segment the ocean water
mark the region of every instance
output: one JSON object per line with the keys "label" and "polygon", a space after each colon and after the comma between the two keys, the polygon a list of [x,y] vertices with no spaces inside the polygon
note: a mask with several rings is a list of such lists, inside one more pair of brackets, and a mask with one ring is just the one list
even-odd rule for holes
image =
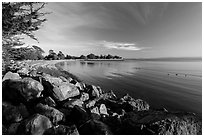
{"label": "ocean water", "polygon": [[116,95],[120,97],[127,93],[136,99],[140,98],[148,102],[152,108],[160,108],[164,107],[168,110],[175,111],[184,111],[193,112],[202,117],[202,61],[177,61],[179,62],[171,61],[146,61],[126,60],[124,61],[90,61],[86,62],[82,61],[72,61],[64,62],[60,63],[61,68],[75,75],[84,82],[90,84],[98,85],[105,91],[113,90]]}

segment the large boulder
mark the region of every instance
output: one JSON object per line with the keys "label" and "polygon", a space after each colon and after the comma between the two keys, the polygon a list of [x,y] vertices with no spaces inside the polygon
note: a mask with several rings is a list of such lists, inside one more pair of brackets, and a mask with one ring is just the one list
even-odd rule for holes
{"label": "large boulder", "polygon": [[22,90],[20,90],[21,95],[28,101],[31,99],[37,98],[40,97],[41,93],[44,89],[44,88],[41,83],[31,78],[25,77],[27,78],[23,78],[22,81]]}
{"label": "large boulder", "polygon": [[189,113],[176,112],[174,113],[162,111],[152,111],[148,110],[150,111],[135,111],[127,113],[122,119],[122,126],[118,133],[119,134],[146,134],[146,135],[150,134],[159,135],[159,134],[166,135],[194,135],[201,134],[202,132],[202,127],[201,120],[193,114]]}
{"label": "large boulder", "polygon": [[18,129],[17,134],[26,135],[43,135],[44,131],[52,127],[52,124],[50,120],[45,116],[38,114],[34,114],[34,115],[24,121],[19,125]]}
{"label": "large boulder", "polygon": [[47,105],[44,105],[40,103],[36,105],[38,106],[35,107],[35,111],[40,114],[44,115],[49,118],[50,118],[51,121],[55,124],[56,124],[60,121],[63,120],[64,115],[63,114],[63,113],[56,109]]}
{"label": "large boulder", "polygon": [[21,79],[20,75],[17,73],[13,73],[9,71],[10,72],[7,72],[4,76],[2,80],[2,82],[9,79],[16,80]]}
{"label": "large boulder", "polygon": [[80,134],[83,135],[112,135],[112,133],[107,125],[100,121],[96,120],[90,120],[87,122],[78,129]]}
{"label": "large boulder", "polygon": [[46,90],[42,93],[46,96],[50,96],[56,101],[62,101],[67,99],[68,98],[76,96],[80,94],[79,89],[78,91],[77,87],[72,84],[71,84],[68,82],[63,82],[62,79],[50,76],[51,75],[45,75],[44,77],[43,75],[42,83]]}
{"label": "large boulder", "polygon": [[44,134],[45,135],[79,135],[78,131],[75,125],[68,127],[70,126],[59,125],[55,127],[53,127],[51,128],[46,130]]}
{"label": "large boulder", "polygon": [[72,84],[65,82],[61,83],[59,86],[55,86],[53,89],[55,99],[59,100],[60,101],[66,100],[68,98],[78,96],[80,93],[76,86],[75,86]]}

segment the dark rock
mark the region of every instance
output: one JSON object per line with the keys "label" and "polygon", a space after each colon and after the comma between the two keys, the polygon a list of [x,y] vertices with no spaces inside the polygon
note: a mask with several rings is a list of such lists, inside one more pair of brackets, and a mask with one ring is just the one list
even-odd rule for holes
{"label": "dark rock", "polygon": [[64,117],[63,122],[67,124],[69,124],[73,122],[71,117],[71,113],[72,109],[70,108],[62,108],[58,109],[58,110],[63,113]]}
{"label": "dark rock", "polygon": [[22,116],[23,119],[27,118],[28,116],[29,118],[29,113],[26,106],[24,104],[20,103],[19,107],[18,105],[17,108],[19,112]]}
{"label": "dark rock", "polygon": [[64,115],[63,114],[63,113],[56,109],[47,105],[44,105],[40,103],[35,107],[36,112],[40,114],[44,115],[49,118],[50,118],[51,121],[55,124],[60,121],[63,120]]}
{"label": "dark rock", "polygon": [[85,101],[89,100],[89,94],[84,92],[82,92],[81,95],[80,100]]}
{"label": "dark rock", "polygon": [[24,100],[25,99],[21,96],[20,91],[21,89],[22,91],[22,85],[21,87],[22,83],[21,80],[5,80],[2,84],[2,100],[4,101],[8,101],[15,104],[19,104],[19,102],[23,102]]}
{"label": "dark rock", "polygon": [[7,135],[7,129],[3,124],[2,127],[2,135]]}
{"label": "dark rock", "polygon": [[47,105],[51,107],[56,107],[56,104],[54,100],[50,97],[46,97],[44,100],[43,99],[41,103]]}
{"label": "dark rock", "polygon": [[10,135],[16,135],[17,133],[18,128],[20,124],[21,123],[12,123],[9,127],[7,131],[7,134]]}
{"label": "dark rock", "polygon": [[74,107],[71,112],[71,118],[70,116],[71,120],[77,125],[78,128],[80,126],[90,119],[88,114],[85,109],[82,108],[78,106],[74,106]]}
{"label": "dark rock", "polygon": [[73,99],[71,100],[70,100],[63,104],[63,107],[68,108],[72,108],[76,105],[80,107],[83,107],[83,103],[84,104],[82,100],[78,99]]}
{"label": "dark rock", "polygon": [[128,95],[126,95],[121,99],[125,101],[123,104],[123,109],[124,107],[125,111],[131,111],[136,110],[138,111],[149,110],[149,106],[150,107],[148,103],[140,99],[136,99],[136,100],[127,94]]}
{"label": "dark rock", "polygon": [[51,128],[46,130],[44,134],[45,135],[79,135],[78,131],[75,125],[68,127],[70,126],[59,125],[55,127],[53,127]]}
{"label": "dark rock", "polygon": [[20,75],[17,73],[13,73],[9,71],[10,72],[7,72],[4,76],[2,80],[2,82],[9,79],[16,80],[21,79]]}
{"label": "dark rock", "polygon": [[18,128],[17,134],[26,135],[26,134],[29,135],[41,135],[45,132],[44,131],[52,127],[52,124],[50,120],[45,116],[38,114],[36,114],[32,116],[21,123]]}
{"label": "dark rock", "polygon": [[94,120],[90,120],[88,121],[83,125],[79,128],[78,129],[79,133],[82,135],[110,135],[112,134],[108,126],[102,122],[100,121]]}
{"label": "dark rock", "polygon": [[75,79],[73,79],[69,82],[75,85],[77,82]]}
{"label": "dark rock", "polygon": [[156,134],[154,135],[162,134],[166,135],[164,134],[179,135],[177,134],[185,135],[192,134],[196,135],[197,134],[201,134],[201,122],[195,115],[188,113],[183,113],[179,112],[177,113],[173,113],[161,111],[143,111],[137,112],[139,111],[133,111],[135,112],[130,112],[125,115],[122,119],[122,128],[120,129],[118,134]]}
{"label": "dark rock", "polygon": [[5,102],[3,102],[2,105],[2,117],[3,123],[7,124],[12,123],[18,122],[22,120],[23,118],[19,111],[17,107]]}

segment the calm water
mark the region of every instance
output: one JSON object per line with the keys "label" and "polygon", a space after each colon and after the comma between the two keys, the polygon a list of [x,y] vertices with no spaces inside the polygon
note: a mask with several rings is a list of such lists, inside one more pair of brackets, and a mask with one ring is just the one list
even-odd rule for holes
{"label": "calm water", "polygon": [[112,89],[117,95],[119,97],[127,93],[128,93],[135,98],[140,98],[146,100],[152,107],[159,108],[164,107],[170,110],[189,111],[194,112],[201,116],[202,114],[202,62],[170,62],[148,61],[141,61],[127,60],[125,61],[97,61],[93,62],[71,61],[60,63],[60,65],[64,70],[68,71],[73,74],[80,78],[83,82],[90,84],[99,85],[103,90],[107,91]]}

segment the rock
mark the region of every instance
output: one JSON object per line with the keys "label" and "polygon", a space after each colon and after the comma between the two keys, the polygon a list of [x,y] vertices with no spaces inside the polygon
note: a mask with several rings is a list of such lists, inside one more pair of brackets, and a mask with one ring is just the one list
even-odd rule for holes
{"label": "rock", "polygon": [[64,105],[63,103],[63,107],[68,108],[72,108],[76,105],[80,107],[83,107],[83,103],[84,105],[83,101],[82,101],[79,99],[74,99],[67,101]]}
{"label": "rock", "polygon": [[22,81],[20,80],[5,80],[2,84],[2,97],[3,95],[2,100],[4,101],[8,101],[15,104],[19,104],[19,102],[21,102],[25,101],[24,96],[23,98],[21,94],[20,93],[20,92],[22,89]]}
{"label": "rock", "polygon": [[29,71],[26,67],[24,67],[17,71],[17,73],[19,73],[21,75],[28,75]]}
{"label": "rock", "polygon": [[63,83],[61,83],[58,87],[54,87],[53,90],[55,96],[57,100],[62,101],[67,99],[68,98],[78,96],[80,93],[78,89],[76,88],[77,87],[69,83],[65,82]]}
{"label": "rock", "polygon": [[106,104],[101,104],[99,110],[100,110],[100,114],[103,115],[110,115],[107,113],[107,109],[105,105]]}
{"label": "rock", "polygon": [[7,134],[10,135],[16,135],[17,133],[18,128],[20,124],[21,123],[12,123],[9,127],[7,131]]}
{"label": "rock", "polygon": [[45,76],[44,77],[42,81],[43,85],[45,88],[46,89],[44,93],[45,96],[50,96],[56,101],[62,101],[67,99],[68,98],[76,96],[80,94],[78,89],[77,88],[77,87],[72,84],[71,84],[68,82],[61,82],[63,81],[59,78],[56,78],[48,75],[47,77],[47,75]]}
{"label": "rock", "polygon": [[100,95],[100,98],[105,100],[106,99],[116,100],[117,98],[117,97],[112,90],[108,92]]}
{"label": "rock", "polygon": [[38,76],[38,72],[35,70],[31,70],[29,73],[30,76],[34,77]]}
{"label": "rock", "polygon": [[75,85],[77,82],[75,79],[73,79],[69,82]]}
{"label": "rock", "polygon": [[80,100],[85,101],[89,100],[89,94],[84,92],[82,92],[81,95]]}
{"label": "rock", "polygon": [[68,127],[70,126],[59,125],[55,127],[53,127],[51,128],[46,130],[44,134],[45,135],[79,135],[78,131],[75,125]]}
{"label": "rock", "polygon": [[83,85],[81,83],[77,82],[74,84],[80,91],[84,90]]}
{"label": "rock", "polygon": [[84,109],[80,107],[75,105],[71,112],[71,118],[70,116],[71,119],[76,125],[78,127],[85,123],[86,122],[90,119],[88,114],[85,109]]}
{"label": "rock", "polygon": [[87,122],[82,126],[78,129],[78,130],[81,136],[82,135],[112,135],[112,134],[108,126],[102,122],[97,120],[90,120]]}
{"label": "rock", "polygon": [[69,82],[65,77],[61,76],[58,77],[64,82]]}
{"label": "rock", "polygon": [[2,82],[9,79],[16,80],[21,79],[20,75],[17,73],[13,73],[9,71],[9,72],[6,73],[3,78]]}
{"label": "rock", "polygon": [[66,125],[72,122],[71,115],[72,109],[70,108],[59,108],[58,110],[63,113],[64,117],[63,122],[67,124]]}
{"label": "rock", "polygon": [[162,111],[152,111],[148,110],[150,111],[135,111],[127,113],[122,119],[122,128],[120,129],[118,134],[146,134],[144,135],[152,134],[156,135],[161,134],[166,135],[164,134],[179,135],[185,135],[194,134],[192,135],[200,134],[202,133],[201,122],[194,114],[177,112],[175,113],[166,112]]}
{"label": "rock", "polygon": [[85,104],[86,108],[90,108],[94,106],[96,102],[95,100],[93,100],[89,101],[86,105]]}
{"label": "rock", "polygon": [[99,120],[100,119],[100,115],[98,107],[95,107],[90,110],[91,111],[91,115],[92,119]]}
{"label": "rock", "polygon": [[22,120],[23,118],[19,111],[17,107],[5,102],[3,102],[2,105],[2,117],[3,123],[7,124],[12,123],[18,122]]}
{"label": "rock", "polygon": [[41,135],[48,129],[52,127],[52,124],[50,120],[45,116],[38,114],[34,114],[34,115],[24,121],[20,124],[18,129],[17,134],[26,135]]}
{"label": "rock", "polygon": [[125,103],[123,103],[123,107],[125,110],[126,111],[131,111],[135,110],[140,111],[149,110],[149,106],[150,107],[148,103],[140,99],[138,99],[136,100],[127,94],[128,95],[126,95],[121,99],[125,101]]}
{"label": "rock", "polygon": [[41,84],[41,83],[31,78],[23,78],[22,81],[22,90],[20,90],[21,95],[28,101],[31,99],[39,98],[41,94],[41,93],[44,89],[44,88]]}
{"label": "rock", "polygon": [[47,105],[51,107],[56,107],[56,104],[54,100],[50,97],[46,97],[41,103]]}
{"label": "rock", "polygon": [[70,77],[66,79],[68,80],[69,84],[73,79]]}
{"label": "rock", "polygon": [[92,88],[91,97],[96,97],[97,99],[100,95],[100,93],[96,86],[92,85]]}
{"label": "rock", "polygon": [[62,120],[63,120],[64,115],[63,114],[63,113],[56,109],[47,105],[44,105],[40,103],[35,107],[36,112],[40,114],[44,115],[49,118],[50,118],[51,121],[55,124]]}
{"label": "rock", "polygon": [[27,118],[28,116],[29,118],[29,113],[25,105],[21,103],[19,104],[21,105],[17,106],[17,108],[23,119]]}
{"label": "rock", "polygon": [[7,129],[3,124],[2,127],[2,135],[7,135]]}
{"label": "rock", "polygon": [[58,86],[59,85],[64,81],[60,78],[54,77],[48,74],[44,74],[43,76],[43,80],[48,81],[50,84]]}

